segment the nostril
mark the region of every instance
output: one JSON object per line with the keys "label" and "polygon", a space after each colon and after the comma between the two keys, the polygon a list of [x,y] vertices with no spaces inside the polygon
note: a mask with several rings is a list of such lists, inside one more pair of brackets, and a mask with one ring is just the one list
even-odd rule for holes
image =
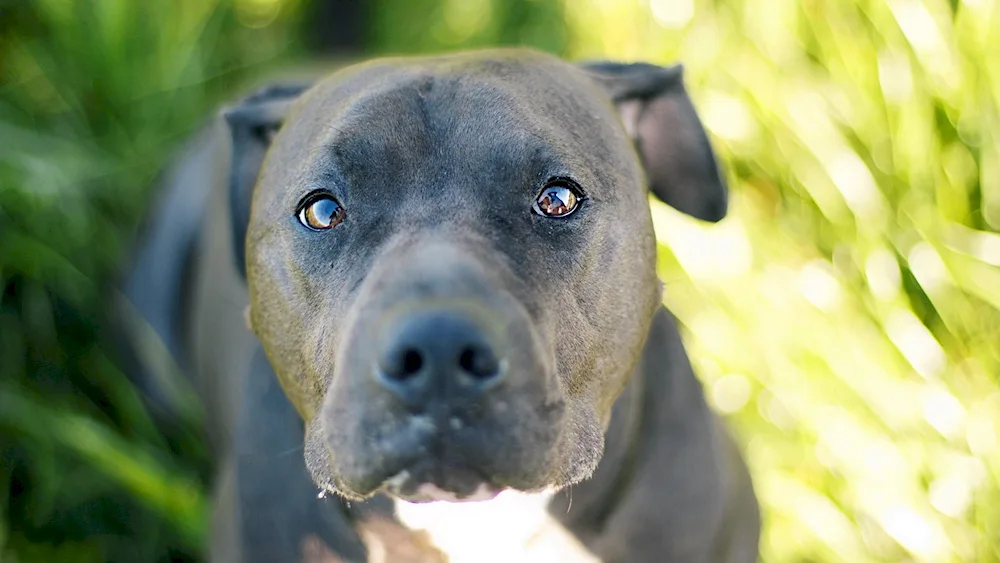
{"label": "nostril", "polygon": [[404,353],[403,360],[402,372],[405,378],[413,375],[420,371],[423,365],[423,358],[420,352],[414,349],[409,349]]}
{"label": "nostril", "polygon": [[478,379],[488,379],[497,376],[499,372],[499,363],[493,353],[487,348],[483,348],[471,346],[464,347],[459,356],[459,366],[467,373]]}
{"label": "nostril", "polygon": [[390,379],[397,381],[406,381],[414,377],[420,373],[424,366],[425,360],[424,356],[419,349],[408,347],[402,349],[398,349],[383,357],[379,364],[380,369],[383,374]]}

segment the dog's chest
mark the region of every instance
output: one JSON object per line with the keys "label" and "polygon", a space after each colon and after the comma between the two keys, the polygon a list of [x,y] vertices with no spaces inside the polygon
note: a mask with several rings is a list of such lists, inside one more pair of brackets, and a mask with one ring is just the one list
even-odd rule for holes
{"label": "dog's chest", "polygon": [[440,502],[417,504],[395,500],[396,514],[402,524],[412,530],[426,532],[431,543],[448,557],[449,563],[498,563],[502,562],[545,563],[561,562],[570,563],[599,563],[598,559],[588,552],[579,541],[549,514],[546,508],[551,497],[549,494],[529,494],[506,490],[491,501],[458,503]]}

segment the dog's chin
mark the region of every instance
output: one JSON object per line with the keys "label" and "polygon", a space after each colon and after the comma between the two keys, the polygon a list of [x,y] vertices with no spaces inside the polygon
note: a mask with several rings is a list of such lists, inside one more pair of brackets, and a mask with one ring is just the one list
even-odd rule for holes
{"label": "dog's chin", "polygon": [[465,464],[443,462],[438,460],[422,460],[406,466],[385,480],[382,488],[388,493],[399,498],[415,502],[447,501],[458,502],[465,500],[488,500],[505,488],[485,474]]}
{"label": "dog's chin", "polygon": [[457,493],[440,487],[432,483],[421,483],[411,492],[406,493],[392,486],[388,486],[384,489],[387,494],[394,497],[411,503],[448,502],[460,503],[465,502],[480,502],[495,499],[504,489],[485,482],[479,484],[477,488],[470,493]]}

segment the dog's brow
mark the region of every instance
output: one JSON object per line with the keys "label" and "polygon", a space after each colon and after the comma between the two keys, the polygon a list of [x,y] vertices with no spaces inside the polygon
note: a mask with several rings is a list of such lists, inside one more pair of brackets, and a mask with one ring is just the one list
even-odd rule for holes
{"label": "dog's brow", "polygon": [[333,139],[335,140],[345,135],[345,131],[337,123],[331,122],[325,125],[323,129],[323,133],[322,137],[328,139]]}

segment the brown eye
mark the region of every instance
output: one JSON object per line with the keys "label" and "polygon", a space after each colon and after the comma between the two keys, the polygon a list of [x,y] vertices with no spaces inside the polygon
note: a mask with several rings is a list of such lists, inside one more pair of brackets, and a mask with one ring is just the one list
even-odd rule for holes
{"label": "brown eye", "polygon": [[536,198],[533,209],[536,213],[546,217],[564,217],[575,211],[583,199],[582,195],[576,187],[569,182],[560,180],[551,182],[544,187]]}
{"label": "brown eye", "polygon": [[345,213],[343,208],[330,194],[321,193],[308,196],[301,204],[298,213],[298,219],[302,225],[310,229],[318,231],[331,229],[342,221]]}

